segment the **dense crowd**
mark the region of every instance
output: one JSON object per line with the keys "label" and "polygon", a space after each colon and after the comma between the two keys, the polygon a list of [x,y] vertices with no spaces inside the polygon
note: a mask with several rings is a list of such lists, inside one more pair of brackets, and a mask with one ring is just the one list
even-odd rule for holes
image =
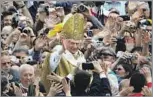
{"label": "dense crowd", "polygon": [[152,35],[152,21],[151,17],[152,15],[151,11],[152,7],[150,1],[143,2],[141,1],[117,1],[119,0],[111,1],[72,1],[29,1],[3,1],[1,7],[2,11],[1,18],[1,81],[1,96],[152,96],[152,62],[151,53],[152,47],[151,43]]}

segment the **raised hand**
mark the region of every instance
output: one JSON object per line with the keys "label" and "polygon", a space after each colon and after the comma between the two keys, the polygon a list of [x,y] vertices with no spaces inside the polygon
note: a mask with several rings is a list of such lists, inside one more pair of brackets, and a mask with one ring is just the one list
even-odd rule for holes
{"label": "raised hand", "polygon": [[64,87],[60,84],[62,83],[58,83],[58,84],[54,82],[51,82],[51,86],[49,92],[47,96],[55,96],[56,94],[61,92],[63,88]]}
{"label": "raised hand", "polygon": [[100,60],[97,60],[92,62],[94,66],[94,71],[100,74],[101,72],[105,72],[105,70],[100,66],[104,63]]}
{"label": "raised hand", "polygon": [[12,83],[12,87],[14,90],[14,94],[17,96],[22,96],[22,92],[21,88],[16,86],[14,82]]}
{"label": "raised hand", "polygon": [[45,36],[40,36],[40,38],[39,36],[37,40],[36,38],[34,49],[35,47],[35,50],[42,50],[45,46],[47,44],[47,40]]}
{"label": "raised hand", "polygon": [[142,73],[145,77],[147,81],[148,82],[152,82],[152,78],[150,69],[148,67],[144,67],[140,69],[140,73]]}
{"label": "raised hand", "polygon": [[60,82],[62,82],[62,77],[61,77],[53,72],[51,72],[51,74],[47,76],[47,79],[51,81]]}
{"label": "raised hand", "polygon": [[125,88],[121,91],[119,92],[119,96],[127,96],[131,93],[133,93],[131,92],[135,89],[132,87],[128,87],[126,88]]}
{"label": "raised hand", "polygon": [[68,83],[65,78],[62,79],[63,91],[65,92],[66,96],[71,96],[70,81],[69,79]]}
{"label": "raised hand", "polygon": [[143,95],[148,96],[152,96],[152,91],[146,86],[145,85],[142,89],[142,91]]}
{"label": "raised hand", "polygon": [[149,32],[145,32],[145,30],[143,34],[142,32],[142,43],[144,44],[148,44],[151,40]]}

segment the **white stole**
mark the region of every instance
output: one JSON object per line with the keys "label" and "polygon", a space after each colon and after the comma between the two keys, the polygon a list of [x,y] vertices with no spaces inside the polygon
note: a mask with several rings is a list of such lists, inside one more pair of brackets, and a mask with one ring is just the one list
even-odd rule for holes
{"label": "white stole", "polygon": [[75,53],[80,55],[78,57],[76,60],[74,57],[74,55],[67,50],[66,49],[65,53],[62,54],[62,58],[63,57],[72,64],[72,65],[77,66],[78,63],[82,63],[86,62],[85,58],[82,52],[78,51]]}

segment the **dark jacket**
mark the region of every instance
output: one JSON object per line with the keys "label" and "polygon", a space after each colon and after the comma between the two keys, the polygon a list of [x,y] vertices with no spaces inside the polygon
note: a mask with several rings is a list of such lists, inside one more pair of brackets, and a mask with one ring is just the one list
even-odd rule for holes
{"label": "dark jacket", "polygon": [[106,96],[106,94],[112,95],[109,82],[107,78],[100,78],[99,74],[95,73],[93,73],[93,80],[89,89],[86,93],[86,91],[82,91],[76,90],[74,85],[72,83],[71,88],[71,92],[72,96]]}

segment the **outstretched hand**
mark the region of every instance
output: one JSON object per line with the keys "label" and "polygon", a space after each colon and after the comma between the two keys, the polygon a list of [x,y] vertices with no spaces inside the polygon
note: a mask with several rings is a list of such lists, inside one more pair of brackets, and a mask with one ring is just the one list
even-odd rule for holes
{"label": "outstretched hand", "polygon": [[119,96],[127,96],[131,93],[133,93],[131,92],[135,89],[132,87],[128,87],[126,88],[125,88],[121,91],[119,92]]}
{"label": "outstretched hand", "polygon": [[70,86],[70,80],[67,82],[65,78],[62,79],[63,91],[65,92],[66,96],[71,96],[71,92],[70,94],[71,91]]}
{"label": "outstretched hand", "polygon": [[47,76],[47,78],[48,80],[57,82],[61,83],[62,81],[62,77],[61,77],[53,72],[51,72],[51,74]]}
{"label": "outstretched hand", "polygon": [[64,87],[60,84],[62,83],[58,83],[58,84],[54,82],[51,82],[51,84],[49,92],[47,96],[55,96],[56,94],[61,92],[63,88]]}

